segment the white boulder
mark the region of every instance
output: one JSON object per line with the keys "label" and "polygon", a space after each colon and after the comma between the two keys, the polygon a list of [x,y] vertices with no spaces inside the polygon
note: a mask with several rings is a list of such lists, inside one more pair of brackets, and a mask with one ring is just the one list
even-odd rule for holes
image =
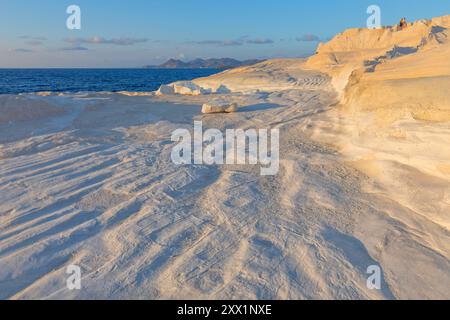
{"label": "white boulder", "polygon": [[233,113],[238,111],[238,107],[237,103],[232,103],[220,100],[221,101],[212,101],[208,103],[205,103],[202,108],[202,113],[204,114],[219,113]]}
{"label": "white boulder", "polygon": [[167,85],[162,85],[156,93],[158,95],[171,95],[175,94],[186,95],[194,95],[192,96],[207,94],[211,93],[211,89],[205,89],[201,87],[190,81],[181,81],[177,82]]}
{"label": "white boulder", "polygon": [[156,95],[171,95],[175,94],[175,92],[173,86],[169,85],[163,85],[156,91]]}

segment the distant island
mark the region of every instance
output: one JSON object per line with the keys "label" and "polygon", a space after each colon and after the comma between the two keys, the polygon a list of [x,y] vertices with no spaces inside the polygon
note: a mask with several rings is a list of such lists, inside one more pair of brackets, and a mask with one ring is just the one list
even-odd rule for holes
{"label": "distant island", "polygon": [[150,65],[144,66],[144,68],[151,69],[229,69],[244,66],[252,65],[264,61],[255,59],[242,61],[230,58],[210,59],[202,59],[201,58],[186,62],[175,59],[171,59],[164,63],[160,65]]}

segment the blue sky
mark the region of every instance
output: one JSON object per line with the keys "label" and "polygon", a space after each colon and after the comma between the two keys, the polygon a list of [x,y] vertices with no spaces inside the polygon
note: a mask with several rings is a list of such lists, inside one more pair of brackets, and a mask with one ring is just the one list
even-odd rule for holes
{"label": "blue sky", "polygon": [[[370,0],[348,0],[344,1],[326,0],[303,1],[299,0],[149,0],[0,0],[0,67],[139,67],[143,65],[160,63],[172,57],[187,60],[199,57],[231,57],[239,59],[285,57],[299,57],[309,55],[314,52],[319,40],[325,41],[335,34],[351,27],[364,27],[368,16],[365,11],[369,5],[376,4],[381,7],[383,25],[395,24],[404,15],[410,20],[450,14],[450,3],[446,0]],[[81,8],[81,30],[67,30],[66,25],[66,8],[73,3]]]}

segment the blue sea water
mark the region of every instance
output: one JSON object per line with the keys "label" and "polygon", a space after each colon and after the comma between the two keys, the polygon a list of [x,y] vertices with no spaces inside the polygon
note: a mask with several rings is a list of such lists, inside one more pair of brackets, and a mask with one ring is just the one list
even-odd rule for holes
{"label": "blue sea water", "polygon": [[11,94],[41,92],[45,91],[58,92],[71,92],[90,91],[97,92],[101,91],[112,92],[122,91],[141,92],[145,92],[157,90],[160,85],[182,80],[191,80],[195,78],[208,76],[219,72],[222,70],[212,69],[0,69],[0,94]]}

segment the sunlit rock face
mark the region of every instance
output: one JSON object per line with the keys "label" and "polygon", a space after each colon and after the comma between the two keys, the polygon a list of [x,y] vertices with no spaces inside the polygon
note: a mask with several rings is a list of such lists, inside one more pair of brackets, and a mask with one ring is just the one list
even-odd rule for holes
{"label": "sunlit rock face", "polygon": [[203,104],[202,111],[203,114],[218,113],[231,113],[236,112],[238,111],[238,107],[237,103],[231,103],[226,101],[220,100],[218,101],[213,101]]}

